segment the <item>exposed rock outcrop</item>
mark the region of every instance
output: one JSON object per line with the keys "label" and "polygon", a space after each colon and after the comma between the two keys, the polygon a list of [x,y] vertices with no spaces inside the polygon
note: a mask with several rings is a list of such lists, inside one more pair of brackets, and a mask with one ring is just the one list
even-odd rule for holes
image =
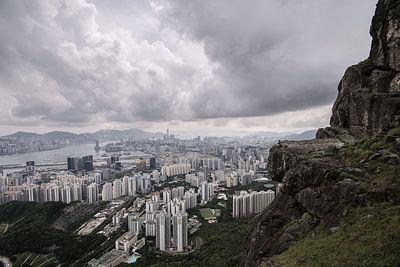
{"label": "exposed rock outcrop", "polygon": [[363,205],[366,201],[358,181],[346,178],[364,174],[362,170],[348,169],[345,163],[337,158],[337,152],[343,144],[339,139],[330,139],[303,141],[284,141],[271,148],[268,168],[273,178],[283,182],[283,187],[281,192],[267,210],[255,218],[253,227],[246,254],[242,262],[242,266],[256,266],[260,260],[265,259],[280,253],[289,248],[293,243],[306,235],[317,226],[321,225],[329,229],[337,227],[350,208],[359,205]]}
{"label": "exposed rock outcrop", "polygon": [[[391,129],[400,125],[400,0],[379,0],[370,31],[373,41],[369,59],[348,68],[338,87],[339,93],[332,110],[331,127],[317,130],[317,140],[303,141],[283,141],[272,147],[270,151],[268,170],[274,180],[283,181],[283,187],[281,192],[267,210],[255,218],[250,238],[248,240],[248,248],[242,260],[242,266],[256,266],[261,260],[265,260],[284,251],[319,225],[334,232],[340,224],[342,219],[352,207],[368,205],[372,201],[386,201],[388,197],[386,192],[377,190],[368,191],[359,183],[369,178],[368,162],[375,158],[366,158],[364,167],[349,166],[347,160],[337,156],[344,144],[379,134],[386,133]],[[383,151],[369,157],[381,158],[387,157],[384,162],[397,162],[400,154]]]}
{"label": "exposed rock outcrop", "polygon": [[[330,123],[333,128],[338,128],[347,130],[352,135],[358,137],[364,137],[386,132],[390,129],[400,124],[400,2],[396,0],[386,0],[378,2],[376,11],[372,21],[370,33],[372,37],[372,45],[369,59],[356,65],[349,67],[346,71],[338,87],[339,94],[334,104]],[[331,137],[326,132],[332,132],[332,129],[320,129],[316,138]]]}

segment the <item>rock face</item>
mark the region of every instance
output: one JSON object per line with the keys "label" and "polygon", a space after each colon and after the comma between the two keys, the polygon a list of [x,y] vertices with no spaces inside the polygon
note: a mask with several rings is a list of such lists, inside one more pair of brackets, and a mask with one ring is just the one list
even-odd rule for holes
{"label": "rock face", "polygon": [[344,163],[337,158],[337,152],[344,143],[338,139],[331,138],[329,139],[302,141],[284,141],[271,148],[268,169],[273,178],[283,182],[283,188],[269,208],[254,219],[254,223],[248,245],[248,250],[242,261],[242,266],[256,266],[259,262],[282,252],[287,249],[296,241],[302,238],[320,224],[328,229],[333,229],[339,225],[342,219],[350,208],[363,204],[365,200],[359,187],[359,183],[345,177],[358,170],[349,170]]}
{"label": "rock face", "polygon": [[[364,170],[348,167],[338,155],[338,151],[345,143],[382,133],[400,125],[400,0],[379,0],[370,31],[373,40],[369,59],[348,68],[338,87],[339,93],[332,110],[331,127],[317,130],[317,139],[308,141],[283,141],[272,147],[270,151],[268,170],[274,180],[283,181],[283,189],[269,208],[255,218],[247,248],[242,260],[242,266],[254,266],[287,249],[295,242],[305,236],[318,225],[334,231],[340,224],[341,220],[352,207],[367,205],[369,192],[364,192],[358,181],[367,175]],[[396,156],[391,155],[394,161],[398,160]],[[377,193],[375,198],[379,198]]]}
{"label": "rock face", "polygon": [[[386,132],[390,129],[400,124],[400,2],[396,0],[383,0],[378,2],[376,12],[373,18],[370,33],[373,39],[369,59],[348,68],[338,87],[339,94],[333,107],[331,121],[331,126],[348,130],[350,134],[359,137],[364,137]],[[326,136],[327,129],[318,131],[317,138]]]}
{"label": "rock face", "polygon": [[371,31],[370,32],[373,39],[370,57],[374,65],[385,68],[389,68],[400,72],[400,49],[399,45],[400,31],[400,2],[396,0],[386,0],[384,1],[379,1],[377,5],[376,11],[372,21]]}

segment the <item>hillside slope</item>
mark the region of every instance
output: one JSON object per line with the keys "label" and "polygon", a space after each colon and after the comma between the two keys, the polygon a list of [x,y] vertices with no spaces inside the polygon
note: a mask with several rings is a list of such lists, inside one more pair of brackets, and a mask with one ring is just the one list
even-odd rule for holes
{"label": "hillside slope", "polygon": [[[7,223],[8,227],[7,231],[0,235],[0,255],[11,258],[18,254],[27,252],[31,253],[35,253],[43,255],[50,254],[56,255],[57,259],[66,266],[71,266],[71,264],[85,258],[88,253],[100,247],[105,242],[105,237],[96,234],[92,234],[87,236],[78,236],[71,233],[56,229],[51,225],[56,221],[59,216],[62,216],[67,205],[60,202],[49,202],[41,204],[30,202],[10,202],[0,206],[0,223]],[[86,263],[88,260],[86,259],[82,262]]]}

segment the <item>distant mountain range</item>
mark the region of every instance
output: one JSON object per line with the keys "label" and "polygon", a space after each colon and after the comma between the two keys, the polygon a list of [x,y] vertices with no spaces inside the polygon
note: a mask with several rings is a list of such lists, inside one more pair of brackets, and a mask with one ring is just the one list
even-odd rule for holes
{"label": "distant mountain range", "polygon": [[[163,133],[155,133],[133,128],[135,129],[123,130],[102,130],[92,133],[87,133],[77,134],[69,132],[58,131],[54,131],[42,134],[30,132],[19,132],[1,137],[4,139],[12,139],[24,141],[33,141],[37,140],[47,142],[76,143],[92,142],[97,140],[102,141],[136,140],[141,139],[163,138]],[[276,140],[307,140],[315,138],[316,132],[318,130],[309,130],[299,134],[293,133],[263,132],[259,132],[248,135],[250,137],[261,137],[265,139],[273,141]]]}
{"label": "distant mountain range", "polygon": [[316,135],[317,129],[312,129],[314,130],[309,130],[298,134],[294,133],[289,133],[267,132],[259,132],[249,135],[251,136],[264,137],[265,139],[274,140],[307,140],[314,139]]}
{"label": "distant mountain range", "polygon": [[315,139],[317,131],[317,129],[313,129],[315,130],[310,130],[297,134],[293,134],[285,135],[283,139],[282,137],[282,140],[308,140]]}
{"label": "distant mountain range", "polygon": [[26,141],[32,141],[37,140],[49,142],[55,141],[62,142],[66,142],[77,143],[93,141],[97,140],[106,141],[130,140],[160,138],[163,136],[161,133],[155,133],[149,132],[139,129],[131,129],[127,130],[101,130],[94,133],[86,133],[78,134],[67,132],[58,131],[54,131],[42,134],[35,133],[31,132],[16,132],[16,133],[4,136],[2,138],[19,140]]}

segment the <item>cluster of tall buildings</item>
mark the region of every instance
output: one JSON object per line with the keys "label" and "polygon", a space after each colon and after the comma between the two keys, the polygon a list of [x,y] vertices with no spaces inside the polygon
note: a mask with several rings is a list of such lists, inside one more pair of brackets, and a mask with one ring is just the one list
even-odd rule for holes
{"label": "cluster of tall buildings", "polygon": [[222,163],[221,159],[217,158],[206,158],[204,159],[203,160],[203,166],[208,168],[210,170],[217,170],[221,169],[222,165]]}
{"label": "cluster of tall buildings", "polygon": [[243,159],[239,159],[237,165],[238,169],[238,173],[241,174],[251,171],[255,172],[258,170],[258,166],[259,166],[261,162],[257,160],[252,156],[251,156],[245,160]]}
{"label": "cluster of tall buildings", "polygon": [[156,213],[155,227],[156,241],[156,247],[162,251],[175,250],[181,253],[188,245],[188,231],[187,212],[179,211],[171,216],[166,210],[162,210]]}
{"label": "cluster of tall buildings", "polygon": [[161,169],[161,175],[164,176],[168,177],[186,174],[190,173],[191,169],[191,164],[188,164],[183,163],[179,164],[175,164],[163,166]]}
{"label": "cluster of tall buildings", "polygon": [[265,208],[269,206],[275,198],[275,192],[271,190],[266,191],[254,192],[249,193],[246,191],[241,191],[239,195],[233,195],[233,218],[245,217],[249,217],[257,213],[262,212]]}
{"label": "cluster of tall buildings", "polygon": [[88,155],[81,158],[79,157],[67,157],[67,167],[68,171],[75,173],[82,171],[93,171],[94,169],[93,161],[93,157],[92,155]]}
{"label": "cluster of tall buildings", "polygon": [[101,195],[103,201],[109,201],[113,199],[116,199],[120,197],[129,195],[130,196],[135,196],[137,192],[145,194],[150,192],[151,188],[151,179],[150,175],[135,175],[133,176],[125,176],[121,179],[116,179],[112,182],[105,182],[103,186]]}
{"label": "cluster of tall buildings", "polygon": [[231,187],[238,186],[239,184],[239,178],[236,172],[232,172],[231,175],[227,176],[226,179],[226,185],[228,188]]}
{"label": "cluster of tall buildings", "polygon": [[0,175],[0,204],[12,201],[28,201],[41,203],[46,202],[56,202],[60,201],[68,204],[72,202],[85,200],[90,203],[98,201],[98,193],[99,189],[98,184],[94,183],[94,176],[89,176],[77,177],[73,175],[62,173],[58,173],[54,179],[49,182],[34,184],[35,177],[27,177],[23,178],[19,177],[4,177]]}
{"label": "cluster of tall buildings", "polygon": [[106,201],[129,195],[134,196],[138,193],[145,194],[151,192],[151,175],[147,174],[142,175],[126,176],[120,179],[116,179],[111,182],[105,182],[100,193],[102,178],[102,174],[98,172],[91,172],[90,175],[78,176],[63,172],[60,172],[51,178],[49,182],[36,182],[41,180],[40,175],[23,177],[17,176],[0,176],[0,204],[12,201],[29,201],[42,203],[51,201],[69,203],[77,201],[85,201],[89,203],[97,202],[101,200]]}
{"label": "cluster of tall buildings", "polygon": [[236,171],[232,171],[231,174],[225,177],[226,181],[226,185],[228,188],[240,185],[247,185],[253,182],[254,172],[251,171],[247,173],[238,174]]}
{"label": "cluster of tall buildings", "polygon": [[160,192],[153,195],[151,199],[146,202],[146,213],[145,217],[146,227],[146,236],[156,236],[156,247],[162,251],[172,250],[180,252],[185,250],[188,245],[188,217],[186,211],[187,209],[196,207],[197,203],[197,193],[192,189],[185,191],[184,187],[177,187],[171,189],[167,188]]}
{"label": "cluster of tall buildings", "polygon": [[179,158],[178,163],[174,164],[170,164],[166,165],[161,168],[161,175],[168,177],[190,173],[193,170],[197,170],[201,167],[208,170],[218,170],[222,169],[222,160],[219,158],[205,158],[201,160],[197,157],[192,158]]}
{"label": "cluster of tall buildings", "polygon": [[185,200],[185,205],[187,209],[195,208],[197,205],[197,196],[198,194],[193,190],[195,189],[191,189],[187,191],[186,191],[183,197],[184,202]]}
{"label": "cluster of tall buildings", "polygon": [[22,138],[17,139],[13,138],[2,138],[0,141],[0,156],[5,155],[10,155],[20,153],[32,152],[49,150],[56,149],[63,147],[65,145],[61,142],[54,142],[54,140],[33,140],[29,138],[28,139]]}
{"label": "cluster of tall buildings", "polygon": [[191,174],[186,174],[185,177],[185,182],[189,184],[193,187],[200,187],[200,186],[203,181],[207,181],[206,176],[202,171],[201,173]]}

